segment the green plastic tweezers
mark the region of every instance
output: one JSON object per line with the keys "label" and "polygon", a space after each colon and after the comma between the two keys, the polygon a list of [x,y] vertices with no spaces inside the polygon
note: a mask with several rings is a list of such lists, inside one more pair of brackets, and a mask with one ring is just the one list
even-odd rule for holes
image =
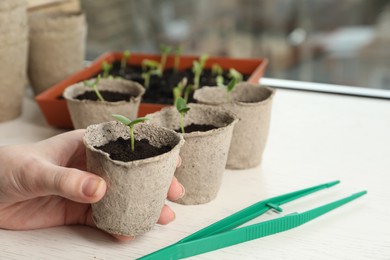
{"label": "green plastic tweezers", "polygon": [[278,212],[282,212],[281,205],[323,189],[328,188],[340,183],[340,180],[331,182],[308,188],[264,200],[256,203],[246,208],[200,230],[186,237],[174,244],[142,257],[138,259],[149,259],[153,260],[158,259],[180,259],[193,256],[256,239],[292,229],[312,220],[345,204],[367,193],[367,191],[362,191],[341,199],[301,213],[293,213],[274,219],[235,229],[233,229],[263,214],[269,210],[274,210]]}

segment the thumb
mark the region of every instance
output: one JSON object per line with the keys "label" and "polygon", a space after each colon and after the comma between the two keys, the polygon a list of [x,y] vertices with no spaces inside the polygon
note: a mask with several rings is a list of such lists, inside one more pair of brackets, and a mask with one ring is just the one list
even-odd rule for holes
{"label": "thumb", "polygon": [[91,173],[75,169],[58,166],[52,166],[50,171],[44,171],[47,173],[38,180],[38,186],[41,194],[41,196],[56,195],[66,198],[73,201],[84,203],[93,203],[99,201],[105,194],[107,186],[105,181],[100,177]]}

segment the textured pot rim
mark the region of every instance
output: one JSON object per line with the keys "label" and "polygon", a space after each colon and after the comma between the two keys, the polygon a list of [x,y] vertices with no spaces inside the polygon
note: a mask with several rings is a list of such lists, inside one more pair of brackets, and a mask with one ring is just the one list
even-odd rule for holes
{"label": "textured pot rim", "polygon": [[11,1],[5,2],[1,4],[0,5],[0,12],[5,12],[7,13],[15,9],[21,7],[19,6],[26,7],[27,9],[27,5],[24,0],[20,0],[16,1],[15,0]]}
{"label": "textured pot rim", "polygon": [[[239,120],[237,116],[234,113],[227,110],[221,109],[217,107],[209,105],[192,103],[188,103],[188,107],[196,109],[198,108],[218,111],[231,117],[232,121],[228,124],[225,126],[220,127],[206,131],[196,131],[189,133],[177,133],[184,137],[185,141],[186,139],[202,137],[213,135],[224,131],[229,127],[234,126]],[[168,110],[172,110],[176,109],[176,108],[172,106],[168,106],[161,109],[161,111]],[[154,113],[160,113],[160,111],[158,111]],[[148,115],[145,116],[148,117]]]}
{"label": "textured pot rim", "polygon": [[[80,89],[85,88],[85,91],[81,92],[83,93],[87,92],[91,90],[84,86],[82,82],[76,83],[68,87],[64,90],[63,95],[64,99],[71,102],[89,104],[94,104],[98,103],[106,105],[114,106],[118,106],[126,104],[131,102],[132,101],[136,102],[141,100],[142,97],[145,93],[145,89],[142,85],[137,82],[128,80],[120,79],[111,79],[113,80],[117,80],[122,81],[127,84],[130,82],[138,88],[140,92],[136,97],[130,97],[132,98],[128,101],[124,101],[124,100],[112,102],[108,101],[83,100],[75,99],[71,92],[72,91],[76,89]],[[112,80],[110,79],[101,79],[104,80]],[[120,92],[122,93],[126,93],[126,91],[124,92]]]}
{"label": "textured pot rim", "polygon": [[[114,160],[109,157],[109,154],[88,144],[85,138],[88,128],[92,127],[96,125],[111,125],[111,127],[114,127],[114,124],[118,126],[119,125],[124,127],[122,124],[116,121],[110,121],[99,124],[92,125],[87,127],[86,131],[83,137],[83,142],[85,146],[89,149],[94,152],[102,155],[107,160],[111,161],[115,165],[129,168],[130,167],[137,167],[145,164],[149,164],[157,161],[164,160],[173,152],[180,149],[183,145],[185,141],[183,136],[170,129],[147,123],[143,123],[144,127],[148,127],[157,128],[164,131],[169,132],[174,135],[179,139],[176,145],[169,151],[165,153],[156,156],[134,161],[125,162],[117,160]],[[134,129],[139,128],[139,125],[136,125]]]}
{"label": "textured pot rim", "polygon": [[[82,26],[87,26],[85,12],[81,11],[74,11],[72,12],[64,12],[42,13],[34,13],[29,16],[30,30],[30,34],[35,34],[58,33],[65,33],[69,30],[66,26],[72,26],[81,25],[80,28],[76,27],[76,30],[72,29],[71,31],[83,30]],[[63,23],[61,24],[65,26],[65,30],[58,30],[58,23]]]}
{"label": "textured pot rim", "polygon": [[266,89],[270,91],[270,94],[267,98],[260,101],[254,102],[245,102],[234,100],[232,101],[234,102],[216,102],[209,100],[198,99],[196,96],[196,91],[206,91],[209,89],[219,88],[216,86],[205,86],[200,89],[195,91],[194,95],[194,99],[198,102],[200,102],[203,104],[215,106],[218,105],[222,105],[232,103],[240,106],[251,107],[262,105],[265,105],[270,102],[273,98],[275,94],[275,89],[268,86],[262,86],[250,83],[244,83],[246,84],[254,87],[258,87]]}

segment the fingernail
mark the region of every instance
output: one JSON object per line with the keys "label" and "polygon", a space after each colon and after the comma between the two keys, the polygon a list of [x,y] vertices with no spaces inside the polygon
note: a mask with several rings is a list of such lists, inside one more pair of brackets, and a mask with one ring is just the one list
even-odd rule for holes
{"label": "fingernail", "polygon": [[85,182],[82,187],[82,191],[84,195],[90,197],[94,197],[98,192],[103,185],[103,180],[99,178],[91,178],[86,181]]}
{"label": "fingernail", "polygon": [[176,218],[176,213],[173,211],[172,210],[173,217],[171,221],[171,222],[175,220]]}
{"label": "fingernail", "polygon": [[181,183],[180,185],[182,190],[178,199],[180,199],[184,197],[185,193],[185,189],[183,185]]}
{"label": "fingernail", "polygon": [[172,215],[171,220],[170,219],[169,223],[175,220],[176,219],[176,215],[174,211],[170,208],[169,209]]}

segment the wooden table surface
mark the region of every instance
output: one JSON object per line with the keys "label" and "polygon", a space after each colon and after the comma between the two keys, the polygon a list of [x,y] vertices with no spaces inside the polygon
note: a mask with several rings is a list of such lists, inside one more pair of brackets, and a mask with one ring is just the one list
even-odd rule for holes
{"label": "wooden table surface", "polygon": [[[270,135],[262,165],[254,169],[234,171],[226,170],[221,190],[216,199],[208,204],[195,206],[185,206],[168,202],[176,212],[176,220],[167,226],[156,225],[153,230],[127,243],[118,243],[99,230],[81,226],[70,226],[28,231],[16,231],[0,230],[0,259],[133,259],[169,245],[198,230],[259,200],[307,187],[334,180],[341,180],[340,184],[330,189],[324,190],[285,205],[282,215],[313,208],[361,190],[367,190],[368,194],[344,206],[298,228],[278,234],[194,257],[193,259],[367,259],[390,259],[390,133],[390,101],[384,100],[278,89],[274,101]],[[0,145],[37,141],[62,132],[47,125],[33,99],[27,96],[24,101],[23,115],[18,119],[0,124]],[[269,212],[250,223],[262,221],[277,217],[277,213]]]}

